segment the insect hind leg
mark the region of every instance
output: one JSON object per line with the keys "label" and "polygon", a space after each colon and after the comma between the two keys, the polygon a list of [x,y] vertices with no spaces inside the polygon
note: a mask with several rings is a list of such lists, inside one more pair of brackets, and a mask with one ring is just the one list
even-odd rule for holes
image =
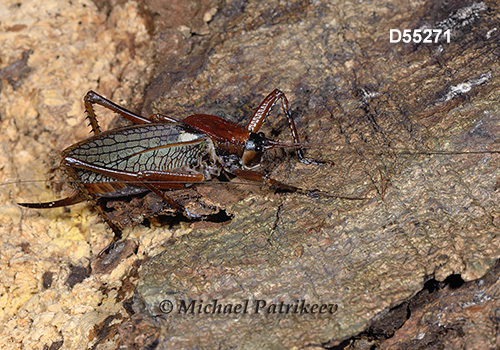
{"label": "insect hind leg", "polygon": [[352,200],[365,200],[369,198],[350,196],[342,196],[314,189],[310,190],[304,189],[283,183],[279,181],[269,177],[265,174],[256,171],[236,169],[233,174],[240,178],[252,181],[261,183],[282,191],[288,192],[297,193],[313,198],[317,199],[322,197]]}
{"label": "insect hind leg", "polygon": [[93,105],[96,104],[100,105],[118,114],[131,121],[132,123],[137,124],[152,123],[152,120],[141,116],[126,109],[116,104],[115,103],[91,90],[87,92],[87,93],[84,99],[85,108],[92,128],[92,132],[96,135],[101,132],[94,109]]}

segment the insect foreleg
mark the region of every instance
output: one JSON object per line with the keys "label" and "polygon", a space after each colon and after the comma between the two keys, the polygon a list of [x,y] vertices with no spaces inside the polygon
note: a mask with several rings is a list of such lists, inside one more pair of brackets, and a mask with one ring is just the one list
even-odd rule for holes
{"label": "insect foreleg", "polygon": [[[275,89],[265,98],[256,111],[248,123],[246,128],[251,132],[255,133],[259,131],[263,123],[267,117],[271,109],[276,102],[281,99],[282,108],[285,115],[287,119],[292,136],[295,143],[300,143],[298,133],[290,110],[289,103],[284,93],[278,89]],[[300,160],[305,163],[310,163],[310,161],[305,158],[303,152],[301,148],[297,148],[297,154]]]}

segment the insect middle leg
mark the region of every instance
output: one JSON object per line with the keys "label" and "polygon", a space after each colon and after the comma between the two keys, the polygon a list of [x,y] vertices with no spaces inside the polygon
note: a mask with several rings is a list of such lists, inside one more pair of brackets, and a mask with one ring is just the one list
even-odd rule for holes
{"label": "insect middle leg", "polygon": [[141,180],[148,189],[159,196],[165,202],[178,211],[183,213],[188,219],[197,219],[201,217],[188,211],[186,208],[176,201],[168,196],[165,192],[161,191],[161,189],[175,189],[184,188],[186,183],[202,182],[204,178],[203,174],[185,173],[175,173],[160,171],[145,171],[141,173]]}
{"label": "insect middle leg", "polygon": [[235,169],[233,174],[240,178],[268,185],[274,187],[283,191],[291,192],[295,192],[311,196],[315,191],[304,190],[300,188],[280,182],[280,181],[270,178],[266,174],[250,170]]}
{"label": "insect middle leg", "polygon": [[302,194],[312,198],[327,197],[340,199],[359,200],[364,200],[368,198],[359,197],[340,196],[326,192],[317,190],[308,190],[304,189],[294,186],[283,183],[277,180],[271,178],[266,174],[250,170],[237,169],[232,173],[240,178],[248,180],[265,184],[280,190],[290,192]]}

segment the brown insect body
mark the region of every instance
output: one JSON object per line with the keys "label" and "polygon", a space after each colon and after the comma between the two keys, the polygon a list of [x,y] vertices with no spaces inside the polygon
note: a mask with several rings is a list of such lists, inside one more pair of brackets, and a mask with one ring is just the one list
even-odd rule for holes
{"label": "brown insect body", "polygon": [[[117,105],[92,91],[88,92],[84,99],[86,108],[94,135],[63,150],[61,168],[75,181],[76,191],[69,197],[56,201],[44,203],[18,203],[28,208],[53,208],[77,203],[86,199],[94,202],[100,197],[109,198],[127,196],[152,191],[161,197],[166,203],[189,218],[198,218],[181,205],[169,197],[163,190],[182,188],[189,184],[205,182],[225,171],[241,178],[266,184],[283,190],[302,193],[306,195],[315,196],[322,194],[335,197],[318,191],[309,191],[285,184],[270,178],[266,174],[251,170],[257,165],[263,152],[274,147],[283,147],[282,143],[266,139],[263,133],[258,132],[273,105],[280,99],[283,110],[288,121],[295,145],[299,144],[299,138],[285,95],[276,89],[267,96],[244,128],[216,116],[200,114],[189,116],[181,121],[159,114],[146,118],[133,113]],[[129,119],[134,125],[101,132],[93,108],[93,104],[99,104]],[[102,209],[96,205],[97,210],[114,231],[116,241],[121,236],[121,228],[107,218]],[[297,152],[301,161],[308,162],[303,156],[302,150],[298,147]]]}

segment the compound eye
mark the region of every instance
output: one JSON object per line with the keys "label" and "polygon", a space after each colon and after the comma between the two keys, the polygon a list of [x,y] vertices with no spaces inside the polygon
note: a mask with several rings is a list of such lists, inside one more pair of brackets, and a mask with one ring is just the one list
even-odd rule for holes
{"label": "compound eye", "polygon": [[253,140],[249,140],[245,142],[245,149],[249,151],[254,151],[252,152],[260,153],[263,151],[263,147],[260,142]]}
{"label": "compound eye", "polygon": [[253,151],[257,153],[261,153],[263,152],[265,148],[266,140],[264,133],[261,132],[257,133],[251,133],[250,138],[246,141],[245,145],[245,149],[248,150]]}
{"label": "compound eye", "polygon": [[255,151],[257,146],[256,147],[256,143],[252,140],[247,140],[245,143],[245,149],[251,151]]}

